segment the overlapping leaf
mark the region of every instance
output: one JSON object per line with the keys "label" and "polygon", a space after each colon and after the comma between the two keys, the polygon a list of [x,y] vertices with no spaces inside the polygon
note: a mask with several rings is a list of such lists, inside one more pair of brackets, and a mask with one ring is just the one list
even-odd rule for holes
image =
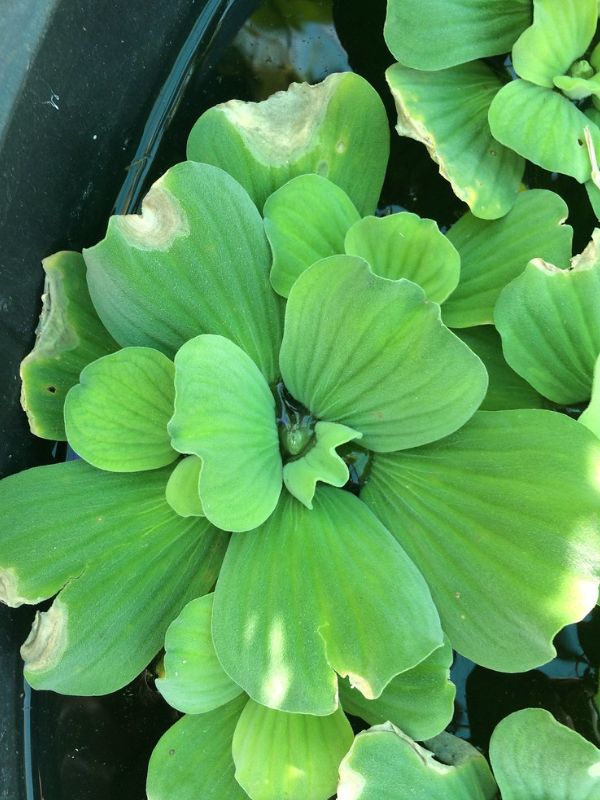
{"label": "overlapping leaf", "polygon": [[318,421],[315,427],[315,442],[306,453],[299,458],[288,462],[283,469],[283,481],[288,491],[308,508],[312,510],[312,502],[316,489],[317,482],[323,482],[336,487],[342,487],[349,480],[349,470],[341,456],[336,452],[336,448],[350,441],[361,438],[361,434],[343,425],[322,421]]}
{"label": "overlapping leaf", "polygon": [[437,649],[429,657],[413,668],[395,677],[383,691],[379,698],[370,700],[365,698],[358,690],[350,687],[348,680],[339,680],[340,701],[345,711],[361,718],[373,725],[389,721],[408,733],[412,738],[421,741],[435,736],[445,729],[452,718],[454,711],[455,686],[449,681],[449,671],[454,653],[447,641],[444,646]]}
{"label": "overlapping leaf", "polygon": [[457,286],[460,273],[460,257],[452,243],[441,232],[433,220],[423,219],[409,212],[401,212],[383,217],[365,217],[350,228],[345,236],[345,253],[361,257],[368,262],[376,275],[393,280],[408,279],[421,286],[430,301],[442,303]]}
{"label": "overlapping leaf", "polygon": [[212,641],[211,626],[213,603],[213,594],[208,594],[189,602],[167,629],[165,640],[164,676],[156,680],[156,687],[171,706],[181,711],[192,714],[206,713],[226,704],[243,692],[224,672],[217,658]]}
{"label": "overlapping leaf", "polygon": [[160,352],[150,348],[132,347],[122,349],[89,364],[82,372],[77,385],[70,390],[65,401],[65,427],[70,446],[87,462],[100,469],[118,472],[134,472],[154,469],[167,465],[176,459],[178,454],[171,446],[166,424],[172,416],[175,391],[173,362]]}
{"label": "overlapping leaf", "polygon": [[168,426],[173,445],[180,453],[193,454],[202,459],[198,485],[203,512],[210,521],[221,529],[234,531],[249,530],[265,521],[276,505],[282,487],[282,467],[275,416],[275,400],[257,366],[245,352],[224,337],[207,334],[194,338],[181,347],[175,358],[176,377],[175,382],[176,391],[175,412]]}
{"label": "overlapping leaf", "polygon": [[264,207],[265,229],[273,254],[273,265],[271,269],[271,282],[275,290],[286,298],[294,282],[303,271],[319,259],[344,252],[344,239],[347,231],[360,217],[353,203],[341,188],[327,179],[315,174],[306,174],[294,178],[273,193],[267,200]]}
{"label": "overlapping leaf", "polygon": [[20,371],[22,382],[21,401],[33,433],[40,437],[53,440],[65,440],[63,406],[68,390],[77,383],[81,370],[89,363],[117,349],[118,345],[102,325],[90,299],[86,281],[85,264],[80,253],[64,251],[50,256],[42,261],[46,278],[42,312],[36,333],[36,342],[33,350],[21,363]]}
{"label": "overlapping leaf", "polygon": [[129,682],[147,665],[161,647],[166,628],[190,598],[206,593],[215,581],[228,539],[204,520],[188,520],[176,515],[163,499],[169,468],[137,474],[121,474],[99,471],[80,461],[28,470],[0,482],[0,503],[4,511],[4,528],[0,568],[0,596],[8,605],[34,604],[59,593],[50,609],[38,615],[32,635],[23,649],[27,680],[35,687],[73,694],[100,694],[114,691]]}
{"label": "overlapping leaf", "polygon": [[340,768],[340,782],[337,795],[338,800],[397,800],[401,798],[409,798],[433,800],[493,800],[497,795],[497,788],[485,758],[473,747],[466,742],[448,734],[443,734],[421,746],[397,728],[388,723],[359,734]]}
{"label": "overlapping leaf", "polygon": [[504,353],[510,366],[544,396],[560,404],[576,403],[590,398],[595,363],[600,351],[600,327],[598,323],[598,311],[600,300],[600,261],[598,254],[600,231],[595,231],[593,240],[583,253],[572,261],[572,269],[562,270],[540,259],[531,261],[522,275],[504,289],[497,303],[495,314],[496,324],[502,337]]}
{"label": "overlapping leaf", "polygon": [[432,445],[409,451],[376,456],[361,498],[394,534],[426,578],[453,647],[477,663],[499,671],[523,671],[547,662],[555,655],[551,639],[564,625],[581,619],[596,603],[600,556],[600,522],[598,517],[600,448],[596,439],[582,426],[567,417],[547,411],[527,410],[479,413],[458,432]]}
{"label": "overlapping leaf", "polygon": [[153,751],[148,768],[147,789],[148,800],[244,800],[248,796],[235,780],[231,749],[234,732],[241,712],[246,702],[245,695],[232,700],[226,705],[205,714],[187,715],[181,719],[164,734]]}
{"label": "overlapping leaf", "polygon": [[315,173],[331,180],[345,191],[361,214],[372,214],[377,204],[385,172],[389,150],[389,130],[384,105],[375,90],[359,75],[349,72],[330,75],[319,85],[293,84],[284,92],[278,92],[259,104],[233,100],[210,109],[201,116],[190,133],[187,150],[188,158],[222,167],[244,186],[261,210],[269,195],[293,177],[306,173]]}
{"label": "overlapping leaf", "polygon": [[590,178],[592,165],[586,143],[585,128],[589,129],[596,152],[600,152],[600,129],[576,105],[554,90],[532,84],[524,80],[513,80],[499,90],[489,108],[489,123],[493,136],[506,147],[551,172],[560,172],[571,176],[581,183],[585,183]]}
{"label": "overlapping leaf", "polygon": [[354,495],[327,487],[319,487],[316,493],[312,512],[285,493],[274,513],[259,530],[233,535],[216,587],[213,618],[213,635],[216,652],[226,672],[257,702],[284,711],[328,715],[337,709],[337,673],[348,678],[367,697],[378,697],[393,676],[415,666],[443,643],[436,612],[423,579],[390,534]]}
{"label": "overlapping leaf", "polygon": [[490,743],[490,759],[504,800],[597,800],[600,792],[600,750],[576,732],[557,722],[547,710],[539,708],[529,708],[517,712],[502,720],[494,731]]}
{"label": "overlapping leaf", "polygon": [[102,321],[121,346],[138,345],[154,347],[171,357],[185,341],[201,333],[219,334],[231,339],[249,354],[270,382],[277,377],[277,354],[281,333],[280,305],[269,284],[270,255],[260,215],[244,189],[224,171],[208,165],[185,162],[172,168],[153,185],[142,205],[142,216],[112,216],[105,240],[84,252],[91,297]]}
{"label": "overlapping leaf", "polygon": [[533,0],[533,23],[519,37],[512,50],[512,61],[515,70],[520,77],[540,86],[553,87],[553,80],[556,76],[563,75],[577,59],[583,56],[589,45],[595,32],[598,21],[598,7],[597,0],[572,0],[565,2],[554,0]]}
{"label": "overlapping leaf", "polygon": [[531,190],[519,194],[513,207],[503,219],[489,221],[479,219],[470,213],[465,214],[448,232],[447,237],[460,254],[461,262],[460,282],[457,288],[443,305],[443,320],[450,327],[459,328],[492,323],[494,318],[494,306],[502,289],[523,272],[529,260],[540,257],[563,268],[569,265],[572,241],[572,227],[563,224],[568,214],[567,205],[558,194],[544,190]]}
{"label": "overlapping leaf", "polygon": [[397,64],[387,70],[386,77],[395,100],[398,113],[397,131],[401,135],[410,137],[425,144],[431,156],[439,165],[442,176],[449,180],[456,195],[467,203],[474,214],[484,219],[496,219],[506,214],[515,201],[524,168],[524,161],[520,156],[500,144],[501,140],[490,128],[488,122],[488,109],[502,85],[499,79],[489,67],[481,62],[473,62],[434,72],[422,72]]}
{"label": "overlapping leaf", "polygon": [[384,34],[387,46],[398,61],[413,68],[423,70],[438,70],[481,58],[509,51],[523,30],[531,23],[530,0],[487,0],[483,3],[478,0],[388,0]]}
{"label": "overlapping leaf", "polygon": [[283,797],[292,800],[326,800],[336,791],[339,764],[353,742],[352,729],[341,709],[328,716],[317,716],[284,713],[267,708],[249,700],[242,712],[234,734],[232,747],[236,779],[253,800],[275,800]]}
{"label": "overlapping leaf", "polygon": [[291,291],[286,310],[285,333],[280,356],[281,375],[288,390],[318,418],[341,423],[361,432],[363,444],[373,450],[387,452],[418,445],[444,436],[460,427],[474,412],[485,395],[488,377],[479,359],[441,324],[438,306],[427,301],[421,288],[406,280],[392,281],[374,275],[365,261],[353,256],[335,256],[318,262],[302,274]]}

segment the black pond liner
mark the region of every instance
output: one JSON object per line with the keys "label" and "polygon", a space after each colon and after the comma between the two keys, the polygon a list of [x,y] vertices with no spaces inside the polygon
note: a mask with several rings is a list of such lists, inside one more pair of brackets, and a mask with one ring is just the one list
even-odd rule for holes
{"label": "black pond liner", "polygon": [[[109,4],[86,0],[0,0],[2,27],[0,31],[0,177],[3,189],[0,211],[0,334],[2,342],[0,365],[0,474],[11,474],[27,467],[64,459],[64,448],[31,436],[19,402],[18,364],[32,347],[42,288],[41,258],[59,249],[80,249],[101,239],[110,212],[135,212],[150,183],[172,164],[184,159],[186,135],[202,110],[230,98],[256,99],[260,80],[227,46],[260,0],[114,0]],[[119,692],[96,698],[67,697],[50,692],[34,692],[24,683],[18,649],[30,630],[32,610],[0,608],[0,800],[143,800],[147,760],[158,737],[179,717],[155,691],[150,670]],[[541,705],[599,745],[598,719],[592,700],[600,659],[600,615],[595,613],[558,637],[559,657],[545,667],[520,675],[505,675],[482,669],[459,657],[452,671],[457,687],[456,714],[450,729],[485,750],[494,725],[511,710]],[[467,209],[453,194],[420,144],[393,135],[390,165],[381,200],[382,210],[406,209],[436,219],[445,230]],[[336,28],[352,67],[372,83],[384,99],[393,126],[395,112],[382,74],[392,60],[382,40],[385,0],[346,0],[333,3]],[[529,168],[528,185],[551,188],[565,196],[576,219],[576,252],[586,243],[594,223],[584,192],[574,181]],[[339,67],[323,53],[322,75]],[[307,46],[321,34],[316,26],[306,30]],[[351,720],[358,731],[363,723]]]}

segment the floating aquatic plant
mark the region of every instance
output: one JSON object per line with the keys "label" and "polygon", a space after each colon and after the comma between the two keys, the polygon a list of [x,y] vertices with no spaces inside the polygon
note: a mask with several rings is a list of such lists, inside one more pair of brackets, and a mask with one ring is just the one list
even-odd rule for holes
{"label": "floating aquatic plant", "polygon": [[[535,391],[525,391],[506,365],[496,370],[490,395],[484,362],[442,321],[447,315],[458,328],[489,323],[497,295],[533,255],[567,259],[571,240],[561,201],[548,192],[526,193],[513,217],[491,223],[465,216],[445,238],[432,222],[404,212],[384,219],[373,217],[387,160],[387,123],[380,99],[360,77],[343,73],[313,87],[298,85],[259,104],[233,102],[205,112],[191,132],[187,162],[174,166],[150,189],[139,214],[111,218],[105,239],[84,253],[89,295],[81,293],[111,351],[96,360],[78,337],[52,335],[42,326],[36,351],[75,355],[83,367],[77,382],[56,359],[56,374],[34,384],[25,373],[27,399],[61,386],[66,437],[81,460],[26,471],[0,483],[5,522],[0,573],[1,598],[11,606],[56,597],[48,611],[40,612],[23,650],[28,680],[36,687],[89,695],[110,691],[130,681],[160,651],[170,622],[162,692],[188,715],[165,735],[151,780],[155,797],[188,798],[192,744],[225,759],[230,787],[235,761],[240,786],[253,798],[282,797],[283,785],[306,799],[306,781],[316,780],[315,798],[333,791],[334,770],[350,740],[341,706],[373,723],[388,718],[418,732],[414,708],[400,709],[402,692],[434,669],[442,707],[447,700],[449,646],[490,668],[519,672],[553,658],[552,637],[563,625],[582,618],[596,602],[600,561],[599,442],[582,424],[544,409]],[[292,753],[271,749],[276,738],[252,739],[259,727],[287,735],[294,753],[321,765],[314,775],[265,776],[259,761],[288,764]],[[470,339],[490,363],[498,362],[498,343],[474,332]],[[40,420],[57,418],[58,397],[50,407],[27,400]],[[172,652],[189,647],[189,666],[172,675]],[[213,699],[207,677],[199,701],[192,665],[215,680]],[[475,266],[494,250],[497,259],[479,284]],[[164,766],[172,749],[180,795]],[[65,254],[72,264],[81,285],[83,262]],[[54,319],[71,332],[71,315]],[[214,797],[231,797],[215,782]]]}
{"label": "floating aquatic plant", "polygon": [[[510,0],[506,2],[441,2],[437,0],[388,0],[385,35],[388,46],[398,62],[387,71],[387,78],[398,108],[398,133],[423,141],[459,198],[467,202],[475,215],[490,220],[504,215],[515,202],[526,159],[550,171],[564,173],[585,184],[596,211],[600,208],[600,175],[597,162],[600,134],[598,111],[600,55],[596,43],[598,12],[596,0]],[[504,64],[494,56],[510,53]]]}

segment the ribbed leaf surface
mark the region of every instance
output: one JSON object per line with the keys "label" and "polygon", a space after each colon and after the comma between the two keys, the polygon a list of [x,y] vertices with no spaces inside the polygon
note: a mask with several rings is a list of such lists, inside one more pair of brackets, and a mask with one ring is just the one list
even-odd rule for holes
{"label": "ribbed leaf surface", "polygon": [[280,304],[269,284],[270,255],[261,217],[244,189],[224,171],[208,165],[186,162],[174,166],[153,185],[142,205],[142,215],[115,216],[110,219],[106,239],[84,252],[91,296],[102,322],[122,346],[139,345],[154,347],[171,357],[184,342],[198,334],[207,333],[223,335],[235,342],[251,356],[270,382],[277,377],[276,357],[281,333]]}
{"label": "ribbed leaf surface", "polygon": [[37,616],[34,634],[23,648],[27,680],[35,687],[71,694],[94,695],[116,691],[140,673],[160,649],[168,625],[190,599],[206,593],[214,583],[228,540],[205,521],[177,516],[163,499],[169,468],[137,474],[118,474],[96,470],[81,460],[28,470],[0,482],[0,504],[4,510],[4,529],[0,560],[0,597],[11,606],[38,602],[59,593],[50,610]]}
{"label": "ribbed leaf surface", "polygon": [[425,582],[390,534],[355,496],[337,489],[318,487],[311,512],[285,492],[272,518],[254,532],[233,535],[215,592],[213,620],[213,636],[217,654],[227,673],[256,701],[275,709],[320,715],[332,714],[338,706],[336,673],[347,676],[366,696],[377,697],[393,676],[416,665],[442,644],[442,633]]}
{"label": "ribbed leaf surface", "polygon": [[600,519],[598,515],[600,444],[584,427],[564,416],[544,410],[480,412],[457,433],[425,448],[374,457],[370,477],[361,497],[405,548],[428,581],[445,630],[454,648],[479,664],[500,671],[524,671],[551,660],[555,654],[551,639],[565,625],[579,620],[595,605],[600,564]]}
{"label": "ribbed leaf surface", "polygon": [[398,114],[397,130],[400,135],[410,137],[425,144],[432,158],[440,165],[440,174],[450,182],[456,195],[467,203],[474,214],[484,219],[496,219],[506,214],[515,202],[524,167],[523,159],[496,141],[488,124],[488,110],[495,95],[501,88],[501,82],[488,66],[481,62],[473,62],[434,72],[421,72],[397,64],[387,69],[386,78],[394,97]]}
{"label": "ribbed leaf surface", "polygon": [[336,790],[340,762],[352,744],[353,732],[341,708],[329,716],[320,717],[286,713],[267,708],[249,700],[242,712],[234,734],[232,747],[236,779],[253,800],[327,800]]}

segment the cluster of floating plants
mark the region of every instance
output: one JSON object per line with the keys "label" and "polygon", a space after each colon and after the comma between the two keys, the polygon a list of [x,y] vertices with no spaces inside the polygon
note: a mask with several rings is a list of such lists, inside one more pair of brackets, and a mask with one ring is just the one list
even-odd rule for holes
{"label": "cluster of floating plants", "polygon": [[[443,17],[447,49],[426,28],[441,2],[390,1],[386,31],[391,49],[403,63],[388,74],[404,120],[400,129],[418,131],[471,208],[444,236],[435,222],[407,212],[375,216],[388,158],[390,130],[382,101],[367,82],[353,73],[336,73],[315,86],[296,84],[261,103],[229,102],[204,112],[189,135],[188,158],[153,184],[138,215],[111,217],[105,239],[82,254],[61,252],[45,260],[48,294],[35,348],[22,364],[23,402],[34,434],[68,441],[79,459],[25,471],[0,482],[4,524],[0,562],[0,599],[12,606],[55,599],[37,618],[22,651],[30,685],[70,694],[105,694],[126,685],[164,649],[155,686],[182,717],[160,739],[149,762],[148,800],[250,799],[257,800],[356,800],[423,797],[444,800],[591,800],[600,796],[600,751],[540,709],[525,709],[504,720],[493,733],[489,763],[474,747],[444,731],[452,718],[455,689],[448,676],[454,651],[493,671],[529,670],[553,659],[556,632],[585,616],[597,603],[600,565],[600,370],[593,374],[600,351],[600,256],[597,232],[585,252],[574,258],[565,202],[549,190],[518,190],[523,159],[485,134],[487,157],[480,159],[457,111],[442,110],[456,133],[448,137],[426,110],[438,91],[465,99],[464,81],[480,74],[491,105],[492,132],[499,140],[512,85],[490,90],[495,74],[473,59],[512,49],[519,93],[545,92],[574,114],[573,92],[594,94],[594,54],[585,59],[597,22],[597,3],[577,2],[575,15],[550,2],[530,2],[451,3]],[[545,84],[528,62],[547,48],[545,26],[563,23],[577,30],[542,69]],[[355,738],[347,714],[373,726]],[[557,410],[589,404],[578,421]],[[557,144],[563,172],[571,170],[568,151]],[[593,181],[588,161],[575,178]]]}

